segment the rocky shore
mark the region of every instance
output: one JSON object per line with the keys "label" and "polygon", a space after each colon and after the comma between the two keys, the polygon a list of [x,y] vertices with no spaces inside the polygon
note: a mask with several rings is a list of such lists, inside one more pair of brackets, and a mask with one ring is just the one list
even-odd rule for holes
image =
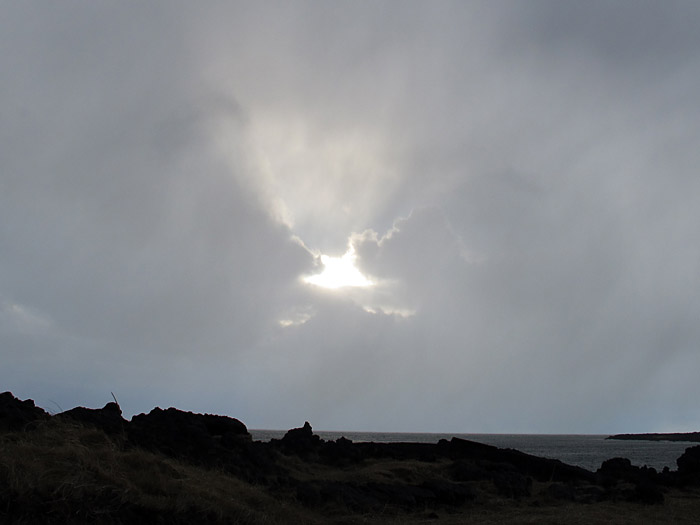
{"label": "rocky shore", "polygon": [[630,519],[658,516],[662,523],[665,510],[672,509],[677,522],[699,516],[700,504],[700,446],[691,447],[677,460],[678,470],[637,467],[624,458],[610,458],[595,473],[554,460],[456,438],[432,444],[412,443],[356,443],[344,438],[326,442],[313,433],[310,423],[288,431],[282,439],[265,442],[253,441],[244,423],[234,418],[157,408],[126,421],[117,403],[109,403],[99,410],[79,407],[52,416],[36,406],[32,400],[19,400],[8,392],[0,394],[0,523],[140,523],[144,522],[205,523],[415,523],[438,520],[444,523],[518,521],[558,522],[572,511],[584,521],[615,513]]}

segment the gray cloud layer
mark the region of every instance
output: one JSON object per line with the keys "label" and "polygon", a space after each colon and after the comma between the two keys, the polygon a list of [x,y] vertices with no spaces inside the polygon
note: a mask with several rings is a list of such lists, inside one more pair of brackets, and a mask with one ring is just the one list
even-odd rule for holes
{"label": "gray cloud layer", "polygon": [[[700,10],[694,2],[588,2],[584,4],[538,1],[525,3],[459,2],[313,2],[245,3],[63,4],[25,3],[6,6],[0,30],[0,218],[0,386],[50,409],[108,402],[114,390],[127,413],[145,411],[157,404],[234,415],[253,427],[287,428],[309,419],[317,428],[473,432],[599,432],[697,429],[700,300],[697,289],[700,270],[698,147],[700,132]],[[299,277],[318,271],[317,252],[341,255],[352,240],[359,268],[378,283],[374,288],[328,291],[303,283]]]}

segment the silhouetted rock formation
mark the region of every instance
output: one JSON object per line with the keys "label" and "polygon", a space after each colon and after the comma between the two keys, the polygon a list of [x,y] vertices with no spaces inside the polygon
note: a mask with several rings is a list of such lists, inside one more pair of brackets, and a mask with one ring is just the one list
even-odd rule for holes
{"label": "silhouetted rock formation", "polygon": [[185,412],[170,407],[166,410],[155,408],[148,414],[141,414],[133,417],[128,427],[128,436],[131,443],[146,449],[160,452],[173,457],[182,457],[208,464],[216,455],[235,448],[251,439],[246,427],[243,423],[236,419],[223,416]]}
{"label": "silhouetted rock formation", "polygon": [[0,431],[11,431],[22,430],[32,423],[41,420],[49,419],[50,415],[40,408],[36,407],[34,401],[29,399],[23,401],[15,398],[11,392],[5,392],[0,394]]}
{"label": "silhouetted rock formation", "polygon": [[700,445],[688,448],[687,448],[683,455],[682,455],[677,459],[678,475],[682,484],[695,485],[700,485]]}
{"label": "silhouetted rock formation", "polygon": [[628,500],[649,504],[663,503],[664,496],[660,486],[669,484],[670,480],[668,474],[659,475],[655,468],[645,467],[639,467],[632,465],[629,459],[617,457],[604,461],[596,473],[599,484],[611,492],[619,482],[626,482],[634,485],[634,490],[624,492],[620,495]]}
{"label": "silhouetted rock formation", "polygon": [[83,407],[77,407],[59,414],[56,416],[70,419],[84,423],[89,424],[101,429],[106,433],[111,435],[123,433],[128,422],[123,418],[121,409],[116,402],[110,402],[101,409],[91,409]]}
{"label": "silhouetted rock formation", "polygon": [[281,443],[285,452],[300,454],[308,453],[316,449],[321,442],[319,436],[313,434],[312,428],[308,421],[300,428],[290,429],[281,440]]}
{"label": "silhouetted rock formation", "polygon": [[592,473],[582,468],[566,464],[556,459],[542,458],[511,449],[500,449],[493,446],[453,437],[448,443],[444,440],[438,443],[438,447],[443,449],[453,459],[464,459],[475,460],[486,469],[493,465],[506,464],[518,471],[530,476],[539,481],[568,481],[581,480],[587,482],[592,482],[596,479]]}

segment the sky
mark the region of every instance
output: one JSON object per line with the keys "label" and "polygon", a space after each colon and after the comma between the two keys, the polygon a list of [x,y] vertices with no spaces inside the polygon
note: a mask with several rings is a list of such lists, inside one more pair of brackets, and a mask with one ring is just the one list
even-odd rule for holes
{"label": "sky", "polygon": [[77,406],[101,407],[116,396],[127,418],[157,406],[234,416],[251,428],[288,429],[308,421],[318,430],[490,433],[599,433],[700,431],[700,147],[700,3],[693,1],[442,1],[96,2],[2,2],[0,34],[0,387],[55,413]]}

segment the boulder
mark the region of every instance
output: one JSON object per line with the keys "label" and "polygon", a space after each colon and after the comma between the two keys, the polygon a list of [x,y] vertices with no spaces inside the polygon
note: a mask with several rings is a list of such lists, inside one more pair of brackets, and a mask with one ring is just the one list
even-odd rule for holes
{"label": "boulder", "polygon": [[615,457],[602,462],[601,466],[596,472],[598,482],[602,485],[607,487],[615,485],[620,480],[628,481],[636,479],[637,475],[637,468],[632,465],[630,459],[619,457]]}

